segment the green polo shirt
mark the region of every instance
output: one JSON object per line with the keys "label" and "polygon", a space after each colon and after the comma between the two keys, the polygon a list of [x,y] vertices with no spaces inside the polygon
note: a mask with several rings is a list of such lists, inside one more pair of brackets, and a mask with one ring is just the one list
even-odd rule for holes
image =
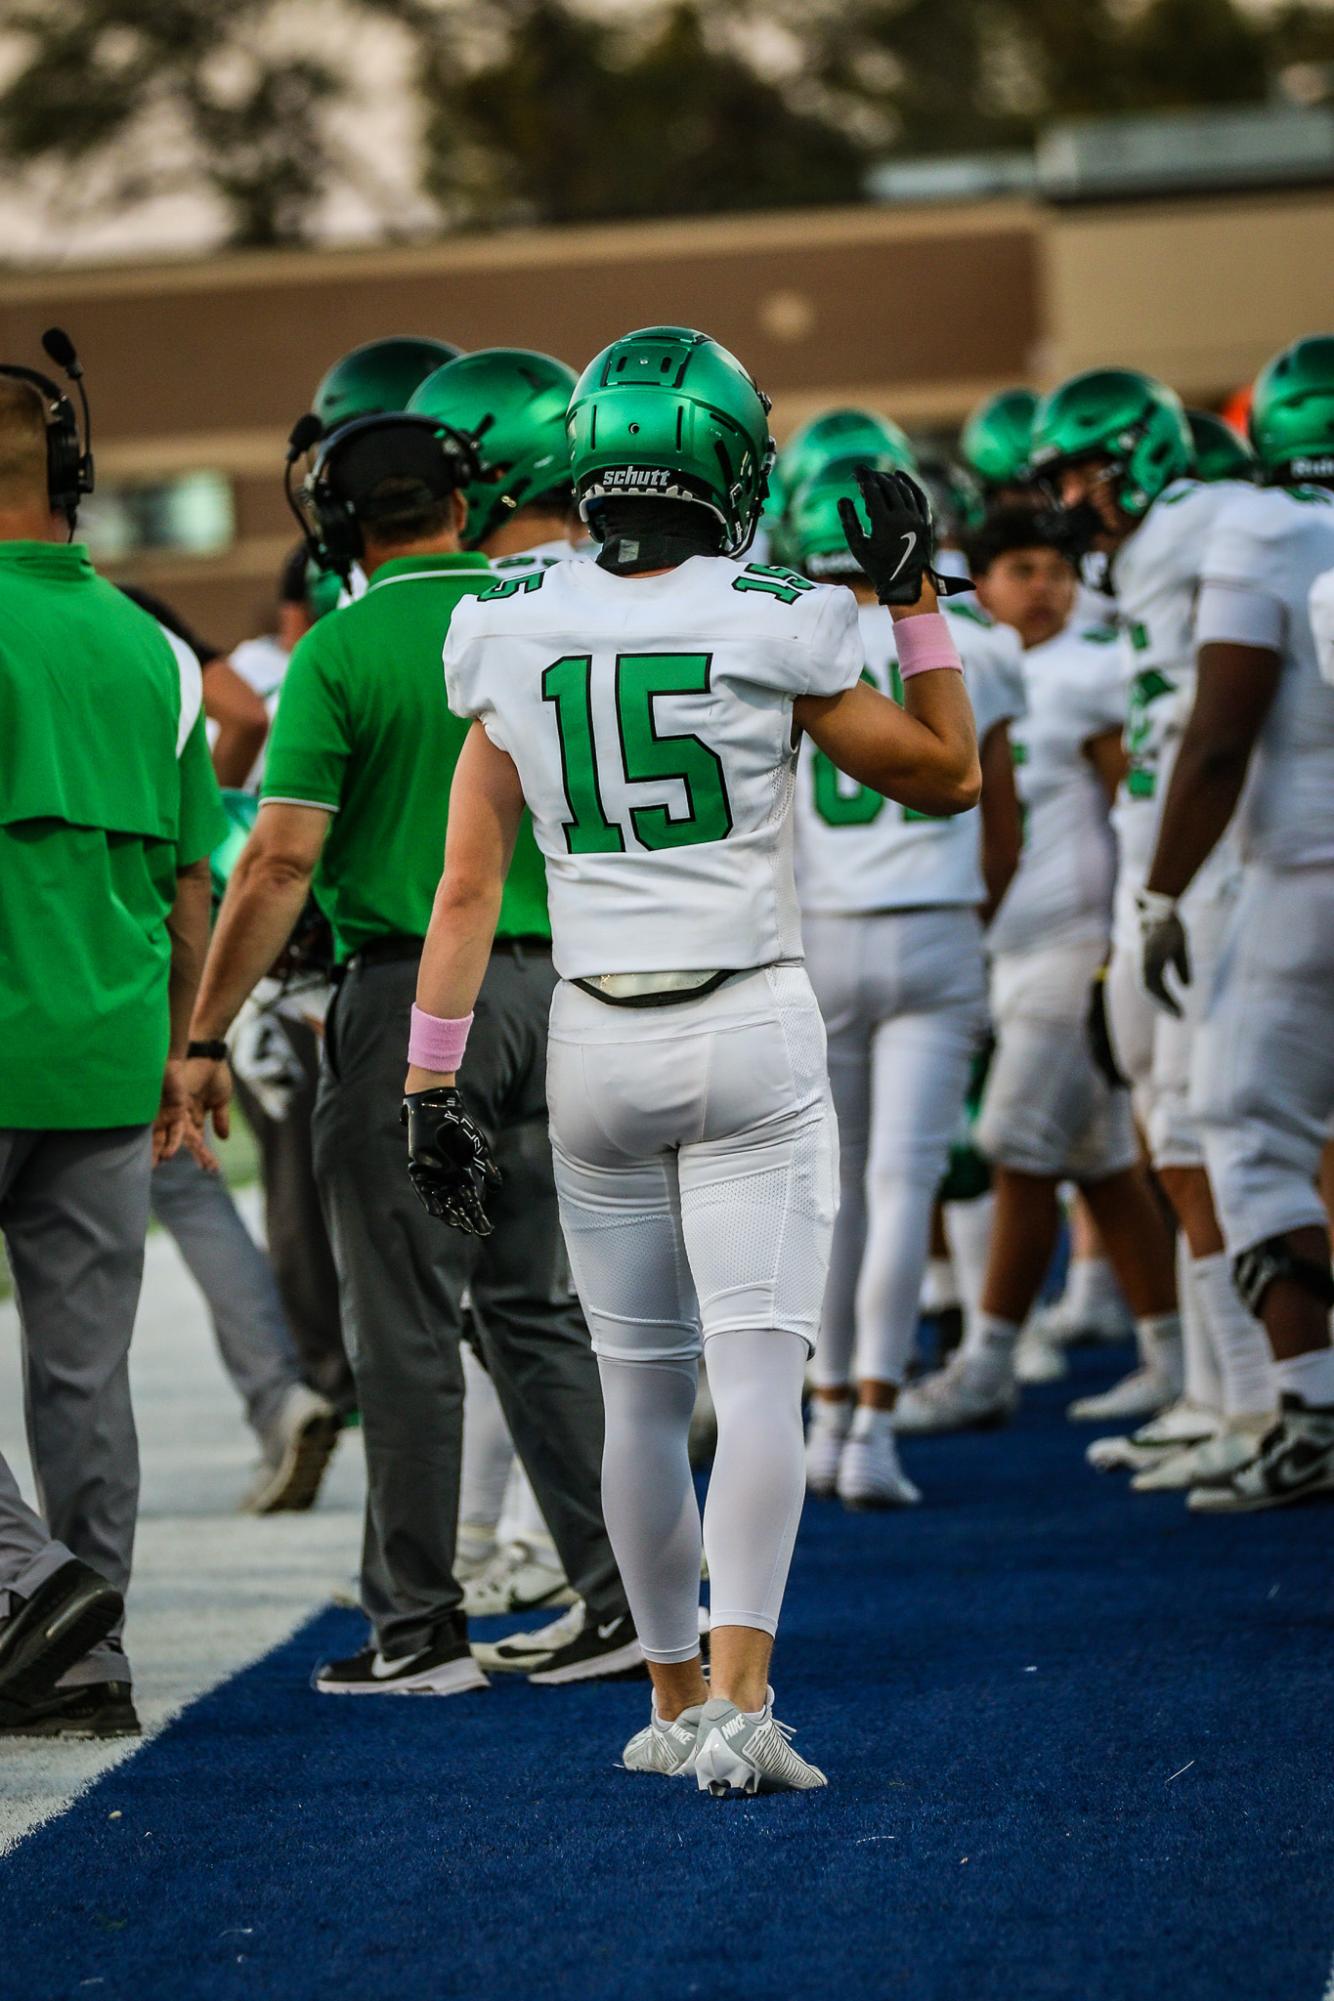
{"label": "green polo shirt", "polygon": [[[450,617],[459,600],[486,587],[493,573],[480,554],[459,553],[395,558],[378,568],[364,596],[324,618],[303,637],[291,655],[266,756],[262,799],[323,807],[334,815],[314,877],[314,894],[331,925],[339,964],[376,937],[426,935],[441,871],[450,784],[470,723],[453,715],[447,703],[441,656]],[[497,936],[549,936],[544,865],[525,812],[502,904]]]}
{"label": "green polo shirt", "polygon": [[0,1030],[0,1128],[93,1129],[148,1123],[157,1111],[169,1035],[168,986],[171,952],[167,923],[179,869],[206,857],[224,828],[201,715],[197,666],[181,663],[156,621],[95,573],[83,545],[0,542]]}

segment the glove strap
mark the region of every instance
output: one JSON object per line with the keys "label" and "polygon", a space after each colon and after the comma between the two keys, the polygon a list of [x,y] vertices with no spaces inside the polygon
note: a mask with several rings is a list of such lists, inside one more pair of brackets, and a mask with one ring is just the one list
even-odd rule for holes
{"label": "glove strap", "polygon": [[900,677],[904,683],[915,675],[944,669],[962,672],[962,663],[944,615],[940,613],[921,613],[895,623],[895,637]]}
{"label": "glove strap", "polygon": [[426,1013],[414,1004],[412,1008],[408,1061],[414,1067],[444,1074],[453,1074],[458,1071],[465,1052],[469,1033],[474,1017],[473,1012],[461,1018],[443,1018]]}
{"label": "glove strap", "polygon": [[1135,901],[1142,925],[1146,928],[1152,927],[1173,917],[1177,911],[1178,901],[1176,897],[1146,888],[1142,888],[1136,892]]}

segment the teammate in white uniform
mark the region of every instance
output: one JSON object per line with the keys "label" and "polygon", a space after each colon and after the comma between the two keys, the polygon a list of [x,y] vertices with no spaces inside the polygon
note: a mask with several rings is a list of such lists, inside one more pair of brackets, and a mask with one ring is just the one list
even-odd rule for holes
{"label": "teammate in white uniform", "polygon": [[1252,432],[1270,487],[1235,497],[1216,521],[1203,554],[1197,618],[1198,687],[1167,794],[1145,898],[1145,979],[1151,990],[1171,1005],[1200,986],[1191,896],[1235,826],[1246,868],[1213,980],[1202,993],[1203,1018],[1194,1053],[1193,1102],[1202,1124],[1211,1179],[1240,1293],[1262,1319],[1274,1357],[1282,1413],[1259,1443],[1241,1439],[1227,1456],[1193,1466],[1192,1506],[1210,1512],[1265,1508],[1334,1488],[1334,1354],[1330,1345],[1330,1235],[1316,1183],[1334,1104],[1334,688],[1322,674],[1312,622],[1326,602],[1320,580],[1334,562],[1334,335],[1301,340],[1270,362],[1254,388]]}
{"label": "teammate in white uniform", "polygon": [[[921,1497],[898,1463],[893,1414],[912,1348],[935,1202],[960,1121],[973,1058],[986,1031],[986,981],[980,912],[1000,902],[1018,859],[1019,825],[1008,725],[1025,706],[1018,640],[980,608],[953,598],[945,606],[972,700],[983,778],[981,808],[947,820],[923,816],[849,780],[811,743],[803,748],[797,788],[797,878],[809,972],[826,1026],[830,1078],[839,1125],[841,1198],[818,1348],[807,1447],[807,1486],[856,1508],[906,1505]],[[838,502],[856,489],[851,462],[836,461],[799,491],[790,504],[788,534],[801,567],[816,578],[847,578],[857,596],[865,679],[880,690],[901,697],[894,623],[851,556],[841,532]]]}
{"label": "teammate in white uniform", "polygon": [[[1116,1061],[1133,1084],[1154,1165],[1189,1246],[1191,1306],[1185,1325],[1203,1338],[1189,1356],[1186,1407],[1167,1421],[1162,1444],[1196,1442],[1201,1434],[1199,1406],[1216,1404],[1220,1374],[1230,1408],[1251,1410],[1264,1389],[1264,1348],[1232,1285],[1204,1165],[1201,1134],[1189,1104],[1190,1048],[1196,1015],[1176,1020],[1154,1008],[1140,978],[1138,901],[1153,846],[1163,792],[1190,704],[1194,674],[1193,619],[1204,541],[1223,507],[1249,490],[1242,482],[1202,484],[1184,476],[1193,462],[1193,445],[1183,406],[1171,390],[1132,370],[1094,370],[1059,387],[1040,406],[1034,426],[1034,464],[1040,474],[1058,485],[1070,530],[1111,555],[1110,574],[1132,673],[1126,740],[1128,768],[1113,815],[1120,849],[1112,953],[1105,989],[1107,1020]],[[1168,1406],[1183,1387],[1180,1342],[1163,1337],[1141,1352],[1142,1368],[1108,1393],[1073,1406],[1072,1416],[1104,1418],[1145,1416]],[[1227,841],[1191,889],[1192,926],[1201,974],[1196,995],[1206,991],[1239,878],[1235,843]]]}
{"label": "teammate in white uniform", "polygon": [[981,1306],[957,1358],[907,1393],[895,1418],[904,1431],[938,1431],[1002,1421],[1015,1407],[1015,1350],[1053,1252],[1059,1223],[1058,1186],[1063,1178],[1080,1184],[1148,1343],[1177,1329],[1171,1240],[1140,1164],[1127,1092],[1112,1088],[1095,1067],[1086,1027],[1089,988],[1107,953],[1116,862],[1108,809],[1122,768],[1123,668],[1115,630],[1078,620],[1076,572],[1032,507],[996,511],[968,548],[980,602],[1023,639],[1027,713],[1015,728],[1014,749],[1026,821],[1023,860],[989,932],[992,1011],[997,1036],[976,1133],[978,1147],[995,1164],[996,1210]]}
{"label": "teammate in white uniform", "polygon": [[[549,1101],[563,1226],[601,1369],[606,1410],[604,1509],[655,1687],[654,1717],[624,1752],[631,1769],[683,1774],[716,1791],[819,1786],[824,1776],[794,1753],[773,1718],[767,1668],[804,1490],[801,1385],[818,1326],[836,1196],[836,1145],[819,1012],[803,968],[792,860],[796,744],[803,728],[860,781],[930,812],[971,806],[980,785],[967,696],[957,666],[942,620],[918,617],[915,648],[902,638],[907,712],[865,686],[854,599],[779,569],[730,561],[755,525],[771,450],[765,403],[739,363],[701,334],[658,327],[618,341],[584,371],[569,411],[576,492],[602,549],[599,559],[499,581],[451,627],[444,663],[451,705],[478,719],[453,789],[446,867],[422,963],[407,1098],[411,1171],[430,1208],[465,1227],[481,1228],[485,1144],[452,1089],[467,1017],[484,969],[507,856],[526,798],[547,863],[557,987],[551,1022]],[[871,535],[851,524],[865,566],[906,622],[931,608],[929,516],[910,483],[868,474]],[[703,1332],[720,1430],[704,1527],[712,1590],[712,1687],[701,1678],[697,1623],[700,1529],[686,1449]]]}

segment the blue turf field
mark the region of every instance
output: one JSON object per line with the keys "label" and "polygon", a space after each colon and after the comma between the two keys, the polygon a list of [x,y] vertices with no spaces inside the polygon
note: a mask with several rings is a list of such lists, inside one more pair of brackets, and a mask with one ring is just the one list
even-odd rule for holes
{"label": "blue turf field", "polygon": [[[2,1864],[5,2001],[381,2001],[387,1996],[588,1997],[781,1996],[904,2001],[1322,2001],[1334,1951],[1334,1815],[1329,1762],[1334,1510],[1310,1508],[1231,1522],[1190,1520],[1172,1498],[1128,1499],[1121,1482],[1082,1469],[1083,1431],[1062,1420],[1065,1386],[1035,1395],[1009,1433],[921,1443],[905,1455],[931,1502],[913,1517],[850,1517],[831,1504],[807,1507],[778,1665],[780,1709],[832,1781],[827,1793],[730,1804],[614,1768],[620,1745],[647,1709],[643,1684],[555,1692],[512,1685],[450,1702],[317,1700],[304,1686],[312,1660],[359,1641],[359,1619],[333,1611],[209,1697]],[[1111,1373],[1105,1352],[1075,1380]]]}

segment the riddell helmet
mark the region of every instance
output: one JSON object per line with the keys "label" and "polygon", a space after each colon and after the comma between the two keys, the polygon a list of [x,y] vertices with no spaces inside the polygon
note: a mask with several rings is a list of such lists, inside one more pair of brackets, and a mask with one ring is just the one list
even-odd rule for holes
{"label": "riddell helmet", "polygon": [[1278,354],[1261,371],[1255,383],[1250,418],[1251,438],[1266,478],[1278,484],[1307,481],[1334,484],[1334,335],[1315,335],[1298,340]]}
{"label": "riddell helmet", "polygon": [[1034,418],[1030,458],[1031,475],[1046,478],[1070,465],[1097,457],[1108,460],[1114,469],[1113,497],[1120,511],[1133,522],[1141,519],[1153,502],[1173,480],[1191,473],[1194,450],[1184,408],[1175,391],[1136,370],[1105,368],[1083,372],[1060,385],[1040,402]]}
{"label": "riddell helmet", "polygon": [[1196,478],[1203,482],[1229,480],[1254,481],[1258,476],[1258,461],[1248,442],[1229,424],[1213,413],[1188,408],[1186,413],[1194,447],[1194,470]]}
{"label": "riddell helmet", "polygon": [[1040,400],[1035,392],[1025,387],[1014,387],[1000,391],[980,403],[968,417],[960,433],[959,450],[963,462],[984,489],[1018,486],[1026,482],[1034,416]]}
{"label": "riddell helmet", "polygon": [[462,489],[469,510],[464,539],[467,547],[480,546],[516,509],[550,494],[567,506],[571,496],[570,456],[565,417],[577,377],[566,364],[536,351],[492,347],[466,355],[431,373],[413,394],[407,410],[436,418],[471,436],[478,454],[482,477]]}
{"label": "riddell helmet", "polygon": [[775,451],[768,424],[769,403],[740,361],[707,335],[684,327],[657,327],[638,330],[611,344],[588,365],[575,386],[567,417],[572,476],[581,514],[597,537],[601,504],[612,497],[645,496],[683,500],[706,507],[721,523],[723,553],[739,554],[752,540]]}
{"label": "riddell helmet", "polygon": [[856,476],[857,467],[868,465],[885,473],[903,469],[896,455],[883,452],[877,455],[860,453],[828,463],[801,486],[790,502],[785,525],[785,545],[790,562],[814,579],[859,578],[864,572],[849,549],[838,506],[841,500],[850,498],[862,516],[865,512]]}
{"label": "riddell helmet", "polygon": [[312,407],[327,432],[357,417],[405,410],[414,391],[428,375],[459,356],[460,350],[448,343],[428,337],[389,337],[365,343],[348,352],[327,371],[315,392]]}

